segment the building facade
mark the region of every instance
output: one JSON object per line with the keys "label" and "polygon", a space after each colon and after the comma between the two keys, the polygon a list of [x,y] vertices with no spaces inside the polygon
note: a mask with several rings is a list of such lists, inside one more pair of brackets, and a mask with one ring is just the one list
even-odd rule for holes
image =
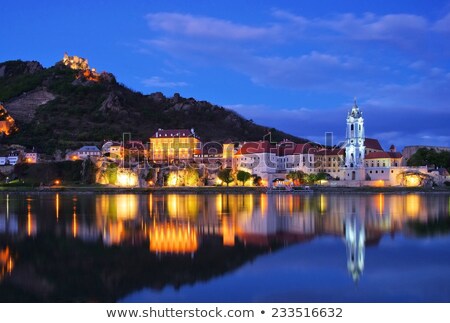
{"label": "building facade", "polygon": [[169,130],[160,129],[150,138],[149,157],[150,161],[157,163],[165,163],[170,164],[174,162],[193,160],[195,155],[201,155],[201,142],[197,135],[195,134],[194,129],[171,129]]}

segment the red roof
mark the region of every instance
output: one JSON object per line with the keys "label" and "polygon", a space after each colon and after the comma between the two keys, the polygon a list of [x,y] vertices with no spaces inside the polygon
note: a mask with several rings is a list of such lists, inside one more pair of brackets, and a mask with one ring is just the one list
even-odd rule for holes
{"label": "red roof", "polygon": [[266,141],[257,141],[253,142],[245,142],[236,154],[237,155],[249,154],[264,153],[276,152],[276,149],[270,142]]}
{"label": "red roof", "polygon": [[283,141],[278,145],[277,154],[278,156],[295,155],[301,154],[312,153],[311,148],[312,150],[312,148],[311,144],[307,143],[303,144],[297,144],[293,142],[289,141]]}
{"label": "red roof", "polygon": [[166,130],[162,129],[158,129],[158,130],[152,137],[152,138],[169,137],[187,137],[191,136],[196,137],[195,133],[193,133],[193,128],[192,130],[186,129],[170,129]]}
{"label": "red roof", "polygon": [[402,158],[402,154],[399,152],[369,152],[365,157],[365,159],[371,159],[388,158]]}
{"label": "red roof", "polygon": [[365,138],[365,142],[364,143],[366,148],[373,149],[381,151],[383,151],[383,149],[380,144],[378,140],[377,139],[369,138]]}
{"label": "red roof", "polygon": [[338,149],[324,149],[320,150],[315,154],[318,155],[325,156],[340,155],[344,155],[344,149],[336,148]]}

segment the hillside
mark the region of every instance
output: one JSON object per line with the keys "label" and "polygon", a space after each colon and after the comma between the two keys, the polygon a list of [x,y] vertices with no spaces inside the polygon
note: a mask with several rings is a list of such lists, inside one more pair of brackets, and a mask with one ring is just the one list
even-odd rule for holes
{"label": "hillside", "polygon": [[270,129],[273,140],[281,140],[285,138],[301,142],[306,141],[266,126],[258,125],[232,111],[205,101],[201,101],[191,98],[184,98],[175,93],[173,97],[166,97],[160,92],[147,95],[136,92],[117,82],[114,76],[108,73],[99,73],[89,67],[85,59],[65,55],[64,59],[51,67],[45,69],[39,62],[8,61],[0,64],[0,100],[14,119],[19,130],[13,134],[2,138],[2,143],[15,143],[37,148],[41,152],[51,153],[58,149],[64,150],[78,147],[84,144],[99,144],[106,139],[120,139],[123,132],[130,132],[134,139],[146,141],[159,128],[193,128],[203,141],[222,141],[229,138],[233,140],[260,140]]}

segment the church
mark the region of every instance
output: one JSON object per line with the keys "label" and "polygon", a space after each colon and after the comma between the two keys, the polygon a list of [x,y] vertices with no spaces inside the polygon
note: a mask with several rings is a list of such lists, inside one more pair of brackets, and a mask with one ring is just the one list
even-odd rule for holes
{"label": "church", "polygon": [[[359,108],[355,100],[352,109],[348,113],[346,123],[345,156],[344,163],[341,168],[341,184],[344,186],[393,186],[404,185],[402,174],[411,170],[411,168],[402,166],[402,154],[396,151],[395,145],[391,145],[389,151],[384,151],[379,143],[377,139],[370,139],[365,137],[365,133],[363,113]],[[426,174],[427,170],[425,166],[421,168],[415,168],[414,171],[420,172]]]}

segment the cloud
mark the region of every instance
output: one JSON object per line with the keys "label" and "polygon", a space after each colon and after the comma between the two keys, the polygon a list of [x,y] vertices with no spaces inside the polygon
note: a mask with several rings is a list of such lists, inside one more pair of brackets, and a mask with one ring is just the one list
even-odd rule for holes
{"label": "cloud", "polygon": [[[299,100],[299,107],[279,105],[271,107],[255,98],[255,105],[228,105],[228,107],[259,123],[273,126],[301,137],[320,138],[328,131],[334,132],[340,140],[344,130],[345,117],[349,106],[340,106],[341,101],[357,95],[367,117],[368,136],[379,136],[386,146],[393,142],[399,145],[425,143],[424,135],[433,136],[438,143],[448,145],[448,109],[450,81],[450,73],[447,62],[448,45],[442,38],[443,32],[449,31],[450,14],[436,21],[423,16],[403,13],[382,15],[368,13],[360,15],[348,14],[309,18],[279,9],[274,9],[268,22],[259,26],[251,26],[217,18],[175,13],[156,13],[146,16],[154,38],[143,41],[147,46],[167,54],[180,66],[190,69],[201,66],[213,71],[215,67],[244,75],[257,86],[299,98],[307,97],[310,103],[316,95],[318,102],[324,102],[327,96],[336,101],[336,107],[307,107]],[[159,78],[150,81],[165,83]],[[277,101],[286,102],[281,96]],[[427,134],[422,129],[431,129]]]}
{"label": "cloud", "polygon": [[171,34],[176,34],[199,38],[204,38],[241,41],[258,40],[277,37],[281,36],[280,28],[276,26],[266,27],[256,27],[235,23],[225,20],[209,17],[199,16],[195,16],[188,14],[172,13],[162,12],[160,13],[153,13],[146,16],[149,25],[152,29],[167,32]]}
{"label": "cloud", "polygon": [[342,73],[350,73],[358,68],[358,60],[350,57],[332,55],[315,51],[300,56],[292,57],[255,57],[245,66],[241,67],[242,71],[250,75],[252,81],[258,84],[267,85],[274,84],[285,87],[297,89],[311,89],[328,87],[332,84],[335,88],[340,87],[344,84],[337,85],[338,78],[342,77]]}
{"label": "cloud", "polygon": [[[158,31],[160,35],[144,42],[154,49],[158,49],[190,64],[225,66],[233,70],[248,76],[253,83],[264,86],[277,87],[305,90],[329,89],[333,91],[344,91],[350,95],[373,87],[373,83],[387,78],[394,79],[399,67],[392,67],[390,59],[379,62],[372,51],[377,50],[384,52],[384,57],[394,56],[389,51],[397,47],[410,47],[417,44],[420,35],[430,30],[431,24],[424,18],[418,15],[402,14],[376,15],[370,12],[358,17],[353,14],[336,15],[332,17],[309,19],[280,9],[274,9],[271,16],[279,20],[264,26],[250,26],[216,18],[177,13],[153,13],[146,16],[148,23],[153,30]],[[354,53],[346,47],[342,40],[354,42],[367,41],[367,45],[358,46]],[[280,41],[289,36],[289,41],[267,52],[267,43],[275,40]],[[372,41],[379,41],[394,44],[391,48],[371,48]],[[418,70],[420,58],[415,58],[406,64]],[[295,44],[300,51],[294,55],[284,48]],[[363,79],[361,75],[371,75]]]}
{"label": "cloud", "polygon": [[180,82],[166,81],[161,78],[157,76],[153,76],[151,77],[143,80],[142,83],[143,84],[148,87],[165,88],[171,88],[184,87],[188,85],[186,82]]}
{"label": "cloud", "polygon": [[449,12],[446,16],[436,22],[433,27],[434,30],[440,32],[450,32],[450,14]]}
{"label": "cloud", "polygon": [[329,28],[345,36],[350,39],[359,40],[377,40],[402,41],[405,35],[413,35],[415,39],[419,33],[423,33],[427,31],[429,27],[428,21],[424,18],[420,16],[408,14],[391,14],[380,16],[371,13],[367,13],[359,18],[352,14],[345,14],[329,20],[318,20],[317,25]]}
{"label": "cloud", "polygon": [[[358,103],[364,115],[366,133],[367,137],[379,139],[383,147],[388,148],[391,143],[399,147],[416,144],[430,144],[442,146],[448,146],[450,141],[448,133],[448,121],[450,117],[450,112],[444,114],[438,110],[433,110],[414,108],[407,106],[386,105],[384,102],[380,105],[372,101],[363,101]],[[325,133],[332,132],[335,144],[344,139],[347,113],[351,105],[351,101],[347,105],[329,109],[306,107],[295,108],[273,107],[262,105],[231,104],[225,106],[236,111],[260,124],[272,126],[285,132],[317,142],[324,143]]]}

